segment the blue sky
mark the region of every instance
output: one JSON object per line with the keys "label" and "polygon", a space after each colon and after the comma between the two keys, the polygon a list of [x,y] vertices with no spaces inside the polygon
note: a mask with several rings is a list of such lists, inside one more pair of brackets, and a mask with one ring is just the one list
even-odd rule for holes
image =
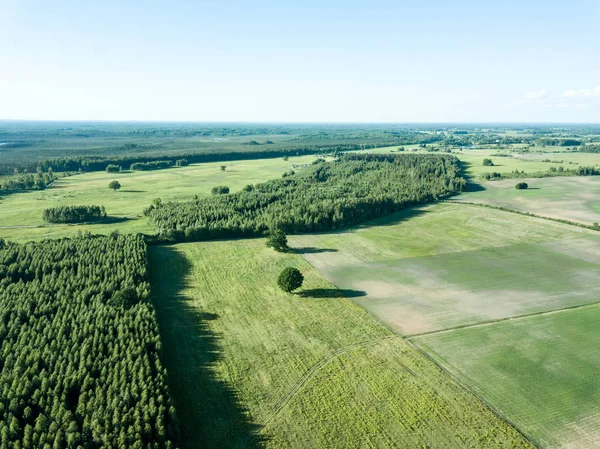
{"label": "blue sky", "polygon": [[62,1],[0,0],[0,119],[210,121],[349,122],[600,122],[600,1],[463,1],[299,1],[112,1]]}

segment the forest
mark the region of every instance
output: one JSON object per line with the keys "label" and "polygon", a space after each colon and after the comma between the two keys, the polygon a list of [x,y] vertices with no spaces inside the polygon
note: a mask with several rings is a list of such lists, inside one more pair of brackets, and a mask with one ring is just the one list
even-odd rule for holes
{"label": "forest", "polygon": [[64,205],[45,209],[43,212],[43,218],[46,223],[82,223],[100,220],[107,217],[107,214],[104,206],[90,205],[82,205],[68,206]]}
{"label": "forest", "polygon": [[296,174],[248,187],[239,193],[218,195],[186,202],[168,202],[149,206],[146,212],[162,237],[179,241],[260,235],[270,229],[279,229],[291,233],[324,231],[340,228],[392,213],[404,208],[443,197],[463,189],[466,181],[461,177],[458,160],[450,155],[416,154],[402,155],[348,154],[335,161],[318,163]]}
{"label": "forest", "polygon": [[140,236],[115,236],[109,237],[83,237],[17,245],[0,241],[0,392],[0,448],[99,448],[103,447],[152,448],[173,448],[178,434],[178,422],[167,385],[167,374],[159,358],[161,346],[154,308],[148,300],[149,290],[146,245]]}

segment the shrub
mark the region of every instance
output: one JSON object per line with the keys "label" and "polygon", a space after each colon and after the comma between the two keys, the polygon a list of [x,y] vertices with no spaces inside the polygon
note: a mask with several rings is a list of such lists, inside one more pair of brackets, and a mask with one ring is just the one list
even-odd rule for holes
{"label": "shrub", "polygon": [[121,184],[118,181],[114,180],[115,181],[111,181],[108,186],[109,188],[114,190],[115,191],[121,188]]}
{"label": "shrub", "polygon": [[283,269],[278,278],[277,281],[278,286],[285,292],[291,292],[301,287],[303,282],[304,278],[302,274],[297,268],[292,267],[288,267]]}
{"label": "shrub", "polygon": [[494,166],[494,164],[492,160],[488,158],[484,158],[483,161],[482,165],[485,166]]}
{"label": "shrub", "polygon": [[221,195],[228,194],[230,190],[229,191],[229,187],[225,186],[216,186],[211,189],[211,194],[214,195]]}
{"label": "shrub", "polygon": [[526,189],[528,188],[528,184],[524,182],[520,182],[515,185],[515,188],[520,190],[522,189]]}

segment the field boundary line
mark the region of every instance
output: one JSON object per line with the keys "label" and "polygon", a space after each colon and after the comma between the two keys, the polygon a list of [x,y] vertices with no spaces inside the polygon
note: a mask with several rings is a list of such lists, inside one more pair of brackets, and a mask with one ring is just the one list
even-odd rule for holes
{"label": "field boundary line", "polygon": [[407,340],[409,339],[432,335],[441,334],[471,328],[483,327],[510,321],[520,321],[529,318],[566,312],[583,308],[598,306],[600,301],[595,301],[595,302],[570,306],[564,307],[562,308],[530,313],[526,314],[507,317],[470,324],[466,324],[443,329],[424,332],[404,336]]}
{"label": "field boundary line", "polygon": [[441,364],[429,354],[406,337],[403,339],[413,348],[425,357],[439,369],[443,373],[447,375],[461,388],[462,388],[471,394],[489,409],[492,413],[511,427],[527,441],[532,444],[535,448],[540,449],[539,443],[529,436],[522,432],[516,424],[506,417],[497,409],[475,391],[467,386],[458,376],[454,374],[448,369]]}
{"label": "field boundary line", "polygon": [[375,345],[384,341],[403,337],[396,335],[389,335],[381,338],[365,341],[342,347],[335,351],[330,355],[311,366],[306,372],[292,387],[275,405],[272,411],[258,423],[267,428],[286,406],[300,391],[308,382],[316,376],[318,372],[336,358],[353,350]]}
{"label": "field boundary line", "polygon": [[457,199],[455,200],[440,200],[441,203],[452,204],[461,204],[489,208],[525,216],[547,220],[563,224],[582,228],[594,231],[600,231],[600,227],[595,226],[564,219],[545,216],[502,206],[496,206],[484,203],[473,202]]}

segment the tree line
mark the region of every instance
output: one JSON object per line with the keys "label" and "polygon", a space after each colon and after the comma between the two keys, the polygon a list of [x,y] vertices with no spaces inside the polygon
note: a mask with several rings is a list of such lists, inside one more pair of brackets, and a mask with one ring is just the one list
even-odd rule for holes
{"label": "tree line", "polygon": [[251,236],[260,235],[270,229],[280,229],[288,233],[325,231],[340,228],[392,213],[407,207],[447,196],[463,189],[466,181],[461,177],[458,159],[451,155],[426,154],[392,155],[362,154],[355,153],[346,155],[335,161],[316,164],[300,172],[284,178],[250,186],[238,193],[217,195],[192,201],[160,203],[149,207],[145,212],[156,227],[161,238],[180,241]]}
{"label": "tree line", "polygon": [[149,290],[146,246],[141,236],[82,237],[16,245],[0,241],[0,392],[0,448],[173,448],[179,432],[177,419],[167,383],[167,373],[159,358],[161,344],[154,308],[148,300]]}
{"label": "tree line", "polygon": [[49,172],[45,173],[38,172],[34,174],[28,173],[4,176],[0,176],[0,192],[12,192],[26,190],[43,190],[52,182],[56,179],[56,177],[51,169]]}
{"label": "tree line", "polygon": [[43,218],[45,222],[52,223],[81,223],[95,221],[108,217],[104,206],[90,205],[74,205],[72,206],[66,205],[44,209],[43,214]]}
{"label": "tree line", "polygon": [[83,171],[87,172],[100,171],[106,171],[108,166],[130,167],[136,163],[148,163],[158,161],[169,161],[175,165],[179,159],[181,165],[200,163],[233,161],[308,155],[323,153],[342,152],[374,148],[394,144],[389,142],[377,142],[369,144],[324,144],[306,145],[282,149],[263,147],[259,150],[252,146],[246,151],[222,151],[195,153],[172,153],[156,155],[131,154],[120,156],[107,157],[97,156],[79,156],[55,158],[24,164],[0,164],[0,173],[12,173],[15,168],[19,170],[48,172],[49,169],[58,172],[74,172]]}

